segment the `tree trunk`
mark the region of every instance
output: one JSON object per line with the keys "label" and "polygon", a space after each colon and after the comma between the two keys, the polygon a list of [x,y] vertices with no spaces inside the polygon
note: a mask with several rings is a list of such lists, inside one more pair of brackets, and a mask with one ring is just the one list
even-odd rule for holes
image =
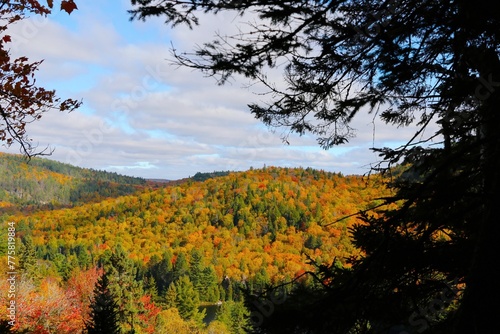
{"label": "tree trunk", "polygon": [[496,83],[492,78],[500,79],[500,62],[497,56],[493,59],[486,53],[482,61],[490,65],[488,71],[482,71],[483,91],[490,93],[481,106],[481,122],[483,127],[481,137],[484,142],[481,153],[482,160],[481,165],[483,176],[483,200],[482,217],[477,217],[478,231],[475,252],[469,275],[466,279],[466,288],[461,306],[458,315],[456,333],[470,334],[497,333],[499,328],[498,319],[500,312],[500,290],[496,276],[500,262],[500,222],[499,215],[495,210],[500,204],[500,83]]}

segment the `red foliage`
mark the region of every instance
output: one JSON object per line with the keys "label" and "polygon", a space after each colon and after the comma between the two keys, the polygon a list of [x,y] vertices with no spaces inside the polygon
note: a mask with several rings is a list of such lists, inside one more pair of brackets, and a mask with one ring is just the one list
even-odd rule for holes
{"label": "red foliage", "polygon": [[69,14],[75,10],[78,9],[76,3],[75,5],[74,1],[70,0],[69,1],[63,0],[61,3],[61,10],[63,10],[67,12]]}
{"label": "red foliage", "polygon": [[157,315],[163,310],[155,304],[151,299],[150,295],[145,295],[141,297],[140,301],[143,305],[145,312],[141,313],[139,317],[144,324],[146,324],[144,331],[151,334],[155,333]]}

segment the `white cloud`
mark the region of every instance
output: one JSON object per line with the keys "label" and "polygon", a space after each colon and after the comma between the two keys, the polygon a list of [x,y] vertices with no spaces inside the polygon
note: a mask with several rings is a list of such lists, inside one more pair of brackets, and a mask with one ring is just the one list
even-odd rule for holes
{"label": "white cloud", "polygon": [[[249,83],[243,80],[217,87],[214,80],[187,68],[176,68],[166,59],[170,57],[170,38],[181,51],[212,39],[215,31],[237,32],[237,24],[245,20],[227,12],[224,17],[205,16],[201,26],[193,31],[180,27],[173,31],[158,19],[145,22],[127,22],[128,0],[115,3],[84,1],[70,17],[60,14],[29,26],[18,26],[14,37],[19,36],[13,52],[28,55],[32,60],[46,59],[39,72],[38,83],[49,88],[55,87],[63,97],[83,98],[84,104],[82,110],[67,114],[51,112],[28,128],[30,135],[43,147],[49,144],[56,149],[52,158],[86,167],[109,170],[142,177],[174,179],[194,175],[197,171],[242,170],[263,165],[316,167],[327,170],[361,174],[368,170],[367,164],[374,162],[377,158],[369,149],[373,144],[382,146],[411,136],[411,130],[386,126],[376,121],[374,142],[372,115],[359,114],[353,124],[358,136],[344,147],[323,151],[312,137],[291,135],[289,146],[282,143],[279,130],[275,133],[268,130],[248,112],[247,104],[260,101],[262,97],[243,87]],[[279,81],[280,77],[275,71],[272,77]],[[7,152],[17,152],[14,146]]]}

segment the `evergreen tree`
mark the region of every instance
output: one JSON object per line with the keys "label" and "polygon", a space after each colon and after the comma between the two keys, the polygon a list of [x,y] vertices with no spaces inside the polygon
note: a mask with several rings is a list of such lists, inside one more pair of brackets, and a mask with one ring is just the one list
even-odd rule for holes
{"label": "evergreen tree", "polygon": [[122,333],[126,333],[134,330],[140,324],[139,314],[145,311],[140,301],[140,297],[144,294],[142,285],[142,281],[136,281],[136,275],[137,269],[134,264],[129,258],[122,246],[118,245],[113,252],[104,263],[104,268],[107,272],[109,277],[109,287],[116,299],[118,306],[118,319]]}
{"label": "evergreen tree", "polygon": [[222,290],[223,294],[222,295],[223,299],[227,301],[232,301],[234,296],[234,294],[233,281],[227,276],[225,276],[221,284],[223,289]]}
{"label": "evergreen tree", "polygon": [[158,294],[157,284],[154,278],[152,277],[146,277],[143,282],[144,286],[144,291],[149,295],[150,295],[153,301],[156,302],[160,301],[160,298]]}
{"label": "evergreen tree", "polygon": [[205,284],[203,274],[204,267],[202,263],[202,256],[200,252],[195,247],[191,252],[191,259],[189,267],[188,275],[195,289],[200,295],[205,288]]}
{"label": "evergreen tree", "polygon": [[90,320],[86,324],[86,332],[89,334],[119,334],[120,332],[118,321],[118,306],[112,293],[109,287],[110,282],[107,274],[105,271],[96,284],[94,291],[94,296],[90,308]]}
{"label": "evergreen tree", "polygon": [[219,300],[220,296],[219,297],[218,284],[217,277],[213,266],[209,266],[205,267],[202,263],[202,256],[199,250],[193,249],[191,253],[191,260],[189,270],[189,277],[195,289],[198,293],[201,301],[208,302],[215,302]]}
{"label": "evergreen tree", "polygon": [[199,294],[198,294],[189,278],[189,276],[185,275],[180,278],[175,282],[176,300],[176,306],[182,318],[186,320],[193,320],[198,323],[201,324],[205,315],[205,309],[201,313],[199,310],[200,303]]}
{"label": "evergreen tree", "polygon": [[167,309],[170,308],[176,308],[177,306],[177,293],[174,282],[168,287],[165,297],[165,305]]}
{"label": "evergreen tree", "polygon": [[173,280],[174,282],[178,280],[181,276],[188,275],[189,271],[189,266],[185,253],[181,252],[177,255],[174,266],[173,271]]}
{"label": "evergreen tree", "polygon": [[[500,201],[500,88],[500,11],[493,10],[491,1],[449,0],[285,1],[176,1],[132,0],[131,18],[145,19],[150,16],[165,15],[167,23],[198,25],[197,11],[206,12],[236,11],[241,14],[256,13],[262,21],[249,25],[250,30],[231,37],[217,33],[220,39],[206,43],[193,53],[174,53],[179,64],[200,70],[224,83],[236,73],[263,83],[272,99],[262,105],[250,104],[251,112],[269,126],[284,126],[298,134],[313,133],[322,147],[327,148],[347,142],[354,134],[350,123],[360,112],[369,111],[386,123],[398,126],[416,125],[416,130],[401,147],[376,149],[382,159],[373,170],[389,172],[395,163],[408,163],[411,169],[390,184],[397,194],[385,204],[395,204],[375,215],[362,213],[363,223],[353,227],[355,245],[363,250],[364,256],[350,261],[351,268],[321,267],[316,277],[325,290],[311,291],[301,299],[288,298],[296,304],[283,307],[283,317],[267,330],[276,332],[357,333],[389,332],[392,327],[404,322],[414,331],[440,333],[489,333],[497,331],[496,308],[500,295],[495,276],[500,245],[495,238],[500,234],[496,206]],[[443,314],[430,316],[425,309],[441,298],[446,290],[458,291],[452,301],[443,302]],[[270,82],[266,70],[283,63],[285,88]],[[279,310],[272,316],[278,320]]]}
{"label": "evergreen tree", "polygon": [[91,262],[91,257],[86,247],[82,245],[78,245],[75,249],[76,255],[77,253],[78,264],[80,268],[85,270],[90,268]]}
{"label": "evergreen tree", "polygon": [[216,319],[225,325],[229,329],[232,334],[243,334],[247,333],[250,329],[250,320],[249,322],[250,313],[245,307],[243,302],[226,301],[222,304],[217,313]]}
{"label": "evergreen tree", "polygon": [[159,296],[164,296],[167,290],[167,289],[174,279],[173,267],[172,262],[173,254],[169,251],[164,253],[161,259],[157,256],[153,256],[148,264],[148,274],[154,279],[156,283]]}
{"label": "evergreen tree", "polygon": [[38,265],[38,261],[36,256],[36,252],[33,240],[29,234],[23,240],[20,248],[19,265],[22,272],[25,276],[31,279],[37,283],[41,277],[39,271]]}
{"label": "evergreen tree", "polygon": [[200,297],[203,301],[210,302],[216,302],[221,299],[220,295],[219,286],[218,282],[217,275],[213,266],[212,265],[204,268],[202,274],[204,284],[204,288],[200,291]]}

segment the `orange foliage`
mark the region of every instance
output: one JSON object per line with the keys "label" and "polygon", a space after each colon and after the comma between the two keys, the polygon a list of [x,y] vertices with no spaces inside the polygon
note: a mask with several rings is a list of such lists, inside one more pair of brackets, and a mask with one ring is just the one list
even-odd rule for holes
{"label": "orange foliage", "polygon": [[[375,188],[370,186],[380,181],[378,176],[374,175],[370,184],[359,176],[344,177],[333,173],[299,168],[292,169],[269,167],[261,170],[257,169],[199,182],[182,183],[175,186],[143,191],[135,196],[126,196],[64,210],[57,210],[32,214],[29,218],[35,244],[43,246],[51,236],[58,235],[57,246],[72,247],[77,242],[91,248],[95,258],[118,242],[136,260],[147,262],[155,254],[162,254],[166,248],[172,250],[175,264],[176,254],[195,248],[201,251],[207,263],[214,261],[214,267],[221,281],[223,275],[240,278],[243,274],[256,275],[263,260],[272,281],[279,281],[283,275],[294,276],[298,268],[311,269],[302,251],[328,264],[336,257],[345,263],[344,258],[357,253],[350,242],[347,227],[359,220],[352,218],[329,224],[345,216],[366,208],[373,199],[388,195],[388,191],[379,185]],[[313,235],[320,244],[316,249],[304,249],[305,241]],[[26,217],[18,216],[12,220],[20,221]]]}

